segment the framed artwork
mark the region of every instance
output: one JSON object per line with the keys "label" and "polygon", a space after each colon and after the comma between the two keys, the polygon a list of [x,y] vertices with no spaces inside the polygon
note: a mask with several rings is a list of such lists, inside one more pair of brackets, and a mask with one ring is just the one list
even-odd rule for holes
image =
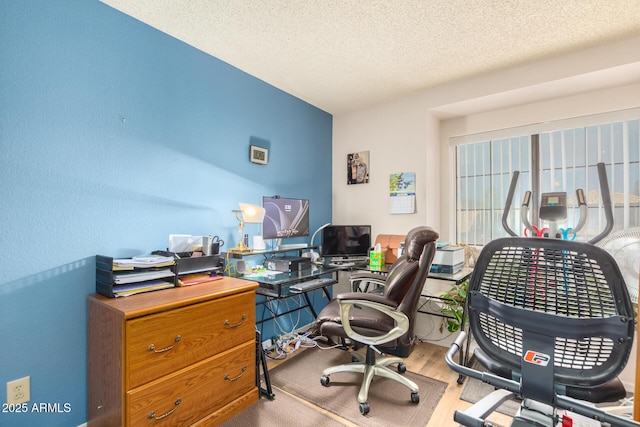
{"label": "framed artwork", "polygon": [[251,145],[250,148],[250,162],[259,164],[266,165],[268,164],[268,149],[262,147]]}
{"label": "framed artwork", "polygon": [[369,151],[365,151],[361,152],[351,153],[347,155],[347,185],[356,184],[365,184],[369,182],[369,175],[370,171],[369,167]]}

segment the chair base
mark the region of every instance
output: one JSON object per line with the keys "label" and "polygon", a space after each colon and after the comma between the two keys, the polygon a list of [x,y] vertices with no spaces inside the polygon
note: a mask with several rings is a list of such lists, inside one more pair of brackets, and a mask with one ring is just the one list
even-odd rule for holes
{"label": "chair base", "polygon": [[[416,383],[406,378],[399,373],[406,370],[402,359],[398,357],[383,357],[376,361],[374,349],[368,345],[366,357],[359,353],[353,352],[351,356],[359,360],[351,363],[326,368],[321,379],[321,383],[327,387],[329,383],[329,376],[334,373],[347,372],[361,373],[364,375],[358,397],[358,401],[361,405],[361,411],[364,415],[368,410],[367,402],[369,389],[374,376],[381,376],[396,381],[410,389],[411,393],[411,401],[415,403],[419,403],[419,388]],[[388,367],[394,364],[398,364],[398,372],[392,370]],[[366,412],[362,411],[363,405],[366,405]]]}

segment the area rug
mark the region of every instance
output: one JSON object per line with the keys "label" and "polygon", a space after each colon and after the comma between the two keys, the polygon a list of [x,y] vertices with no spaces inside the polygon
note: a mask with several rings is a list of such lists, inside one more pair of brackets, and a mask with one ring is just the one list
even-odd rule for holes
{"label": "area rug", "polygon": [[360,413],[357,398],[363,374],[351,373],[336,373],[331,375],[329,386],[325,387],[320,382],[323,370],[327,367],[351,362],[351,353],[337,349],[325,350],[315,348],[305,350],[300,354],[270,370],[270,378],[273,385],[360,426],[382,427],[413,426],[425,427],[447,386],[446,383],[407,371],[404,375],[415,382],[419,387],[420,402],[416,404],[411,402],[409,389],[397,382],[383,377],[375,377],[370,387],[368,402],[370,406],[370,412],[364,416]]}
{"label": "area rug", "polygon": [[[460,399],[467,402],[475,403],[495,390],[493,386],[476,379],[466,377],[464,381],[464,388],[461,394]],[[519,408],[520,404],[520,400],[509,400],[498,407],[496,411],[509,416],[514,416]],[[486,372],[486,370],[475,358],[472,363],[471,368],[479,371]]]}
{"label": "area rug", "polygon": [[220,427],[245,427],[302,426],[339,427],[345,426],[338,421],[306,404],[282,391],[274,387],[275,400],[269,400],[264,398],[255,403],[232,418],[223,423]]}

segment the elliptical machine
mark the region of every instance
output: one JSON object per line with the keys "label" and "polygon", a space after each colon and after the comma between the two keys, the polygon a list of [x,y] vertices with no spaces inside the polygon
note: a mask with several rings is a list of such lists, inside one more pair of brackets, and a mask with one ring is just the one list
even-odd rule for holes
{"label": "elliptical machine", "polygon": [[[514,173],[502,219],[503,228],[516,239],[505,238],[493,240],[483,248],[470,283],[466,309],[470,317],[470,330],[478,345],[475,355],[490,372],[485,372],[459,364],[454,360],[467,338],[467,331],[462,331],[445,357],[446,364],[459,374],[480,380],[495,387],[494,391],[465,411],[455,411],[454,420],[466,426],[491,426],[485,418],[501,404],[517,396],[523,399],[510,427],[536,426],[553,427],[560,421],[555,409],[563,409],[598,421],[608,426],[640,426],[640,424],[617,415],[616,411],[596,407],[589,403],[619,399],[625,395],[624,385],[614,376],[621,371],[629,356],[634,334],[634,314],[624,281],[614,259],[603,250],[592,245],[608,235],[613,227],[612,203],[604,164],[598,162],[597,169],[606,221],[604,230],[586,243],[566,241],[570,232],[577,233],[587,223],[587,205],[583,189],[575,191],[581,213],[576,227],[566,229],[558,228],[558,222],[567,218],[566,193],[546,193],[541,196],[539,219],[548,223],[548,227],[536,227],[529,220],[531,192],[526,191],[522,205],[521,220],[531,237],[544,237],[535,241],[520,237],[512,230],[507,221],[519,173]],[[596,365],[608,373],[598,382],[588,383],[588,379],[595,378]],[[608,333],[611,326],[620,327],[617,335]],[[610,340],[610,347],[590,345]],[[605,296],[601,302],[595,295]]]}
{"label": "elliptical machine", "polygon": [[[588,214],[588,207],[583,189],[576,189],[576,196],[580,212],[578,222],[574,227],[562,228],[558,227],[558,223],[567,219],[567,192],[554,192],[542,193],[537,217],[540,221],[547,222],[549,226],[532,225],[529,218],[532,199],[530,191],[526,191],[521,206],[520,219],[524,226],[524,236],[556,238],[567,240],[574,240],[578,232],[582,230],[587,222]],[[605,164],[600,161],[597,165],[600,193],[605,213],[606,224],[601,233],[587,242],[594,245],[608,235],[613,228],[614,223],[611,199]],[[508,218],[520,172],[516,170],[512,177],[502,217],[502,226],[509,235],[515,237],[519,235],[508,225]],[[535,214],[533,222],[537,223]]]}

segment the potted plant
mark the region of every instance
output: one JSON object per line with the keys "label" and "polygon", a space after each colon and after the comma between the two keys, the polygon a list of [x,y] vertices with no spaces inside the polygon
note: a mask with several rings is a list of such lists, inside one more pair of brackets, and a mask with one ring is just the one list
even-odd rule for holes
{"label": "potted plant", "polygon": [[447,317],[443,317],[440,327],[440,332],[442,333],[445,327],[450,332],[456,332],[462,327],[464,312],[468,288],[468,279],[463,282],[454,285],[447,291],[438,297],[442,299],[442,305],[441,312]]}

